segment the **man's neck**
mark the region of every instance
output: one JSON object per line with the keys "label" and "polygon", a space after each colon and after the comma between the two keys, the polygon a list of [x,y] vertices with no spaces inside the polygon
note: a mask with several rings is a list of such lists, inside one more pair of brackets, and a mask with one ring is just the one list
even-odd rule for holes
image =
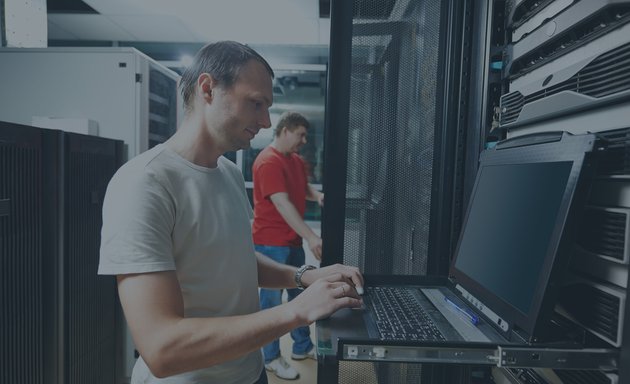
{"label": "man's neck", "polygon": [[193,118],[194,116],[185,117],[177,131],[165,144],[181,156],[192,163],[207,168],[213,168],[217,167],[218,158],[223,154],[209,134],[207,129],[203,126],[202,120]]}
{"label": "man's neck", "polygon": [[291,153],[289,149],[285,148],[279,140],[275,139],[274,139],[272,143],[270,145],[279,152],[286,156],[289,156]]}

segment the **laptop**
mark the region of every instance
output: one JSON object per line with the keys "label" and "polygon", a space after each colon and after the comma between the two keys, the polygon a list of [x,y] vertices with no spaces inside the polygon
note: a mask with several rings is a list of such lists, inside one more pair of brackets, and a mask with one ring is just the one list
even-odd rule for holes
{"label": "laptop", "polygon": [[[568,260],[575,233],[574,222],[586,199],[592,173],[594,156],[590,155],[599,144],[593,134],[573,135],[564,132],[551,132],[506,140],[483,152],[457,246],[450,267],[449,277],[413,276],[366,276],[364,303],[362,309],[344,309],[317,323],[318,351],[320,355],[335,355],[340,360],[440,361],[440,346],[482,347],[479,354],[459,352],[456,361],[476,363],[490,358],[482,346],[513,345],[553,342],[549,324],[555,303],[556,289]],[[418,346],[435,348],[419,350]]]}

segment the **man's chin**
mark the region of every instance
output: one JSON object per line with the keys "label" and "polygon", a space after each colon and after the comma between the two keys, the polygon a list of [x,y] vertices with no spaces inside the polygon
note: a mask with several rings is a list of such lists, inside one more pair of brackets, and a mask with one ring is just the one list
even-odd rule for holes
{"label": "man's chin", "polygon": [[240,144],[239,149],[246,150],[251,148],[251,141],[246,141],[248,142],[241,143],[241,146]]}

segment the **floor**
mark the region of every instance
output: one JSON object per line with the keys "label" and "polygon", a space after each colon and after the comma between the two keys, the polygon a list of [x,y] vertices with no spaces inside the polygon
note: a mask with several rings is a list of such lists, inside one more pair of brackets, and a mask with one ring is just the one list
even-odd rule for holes
{"label": "floor", "polygon": [[[307,359],[300,361],[295,361],[290,358],[291,354],[292,340],[289,334],[285,334],[280,340],[281,353],[290,364],[300,373],[300,377],[296,380],[288,380],[280,379],[272,373],[268,372],[269,384],[286,384],[290,383],[301,384],[315,384],[317,381],[317,362],[311,359]],[[305,258],[305,263],[318,266],[319,262],[314,257],[308,248],[307,244],[304,240]],[[320,234],[320,229],[319,222],[306,222],[312,228],[315,233]],[[311,337],[314,343],[315,341],[315,324],[311,324]],[[286,291],[284,294],[284,298],[286,301]]]}

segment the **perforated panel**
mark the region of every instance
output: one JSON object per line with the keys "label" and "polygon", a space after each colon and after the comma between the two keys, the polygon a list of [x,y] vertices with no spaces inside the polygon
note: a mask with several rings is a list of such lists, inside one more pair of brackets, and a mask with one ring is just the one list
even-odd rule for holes
{"label": "perforated panel", "polygon": [[115,279],[110,276],[98,276],[96,272],[98,267],[100,238],[100,231],[102,224],[102,203],[107,184],[117,168],[118,160],[115,144],[112,140],[69,134],[66,138],[66,205],[65,209],[66,223],[66,239],[64,292],[65,308],[65,329],[67,354],[65,361],[66,367],[66,383],[71,384],[92,383],[97,384],[114,383],[116,370],[115,333],[116,296]]}
{"label": "perforated panel", "polygon": [[[396,6],[387,20],[355,20],[353,27],[347,174],[345,231],[344,238],[344,263],[358,265],[365,273],[392,274],[426,274],[432,184],[434,135],[436,117],[437,83],[440,73],[439,62],[441,2],[411,2],[406,10]],[[378,7],[377,2],[371,2],[369,6]]]}
{"label": "perforated panel", "polygon": [[[463,365],[435,364],[390,363],[352,362],[342,361],[339,365],[339,374],[338,376],[340,384],[381,384],[386,383],[407,384],[430,383],[447,383],[451,384],[466,383],[471,383],[472,367]],[[482,370],[477,370],[476,376],[480,378],[480,382],[488,382],[483,380],[487,374]]]}
{"label": "perforated panel", "polygon": [[404,384],[420,383],[422,378],[422,365],[417,364],[381,363],[359,362],[341,362],[339,370],[339,383],[344,384],[354,383],[369,384],[391,383]]}
{"label": "perforated panel", "polygon": [[0,308],[0,383],[45,383],[43,353],[43,328],[45,317],[43,310],[41,228],[42,224],[41,209],[41,145],[38,134],[26,137],[11,133],[16,128],[0,126],[0,203],[2,208],[0,215]]}

